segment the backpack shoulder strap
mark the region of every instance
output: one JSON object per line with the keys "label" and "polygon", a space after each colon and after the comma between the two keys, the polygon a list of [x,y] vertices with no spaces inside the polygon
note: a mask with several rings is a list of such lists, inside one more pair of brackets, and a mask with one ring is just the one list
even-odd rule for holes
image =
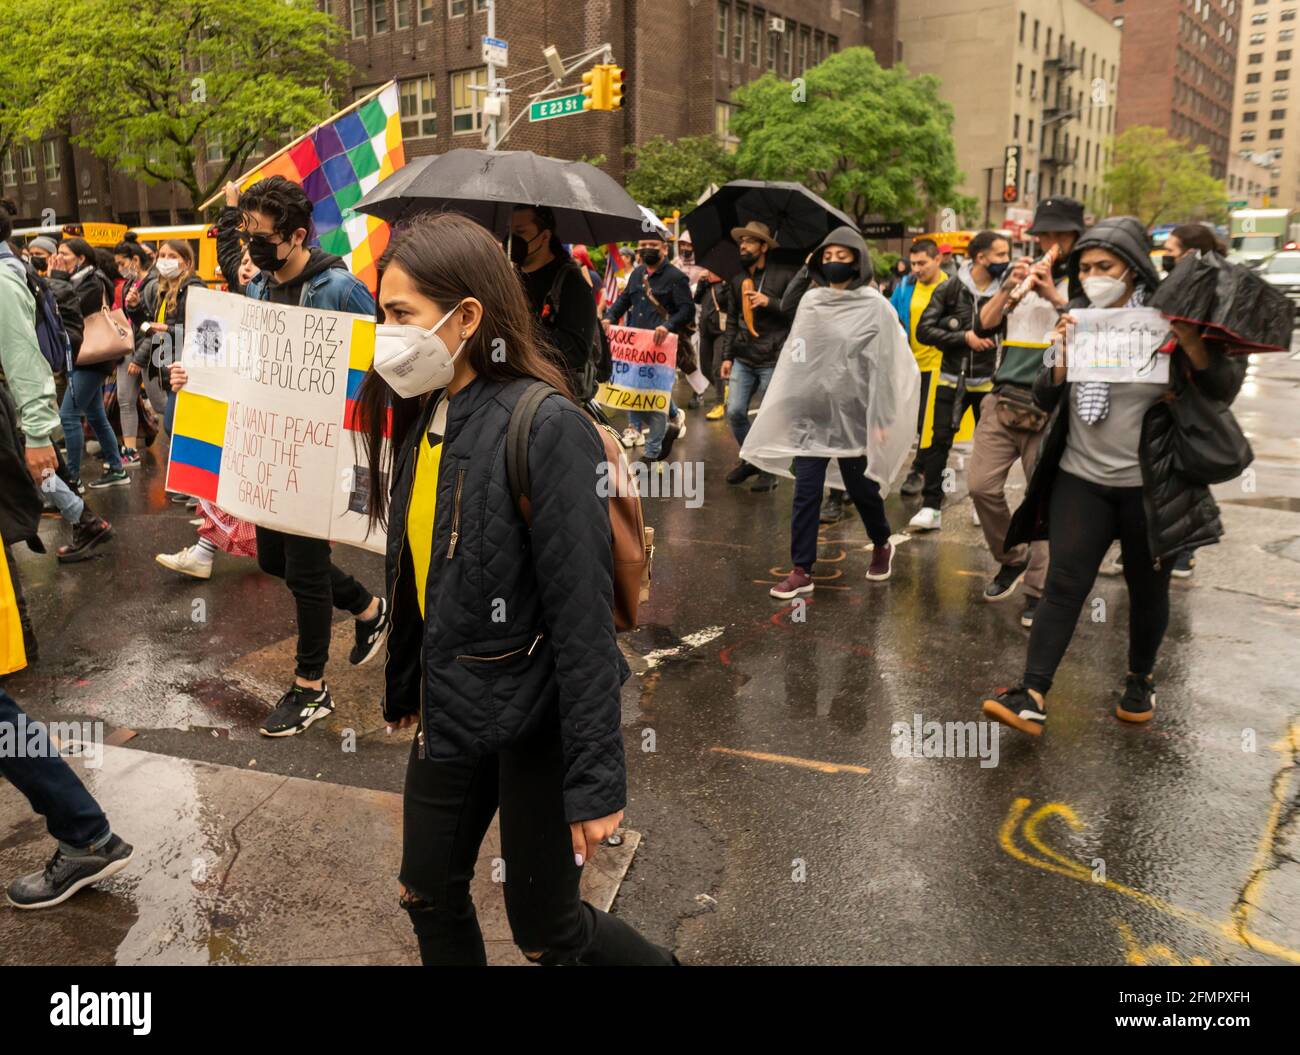
{"label": "backpack shoulder strap", "polygon": [[517,401],[511,413],[506,436],[506,458],[507,474],[513,502],[518,507],[526,522],[531,524],[530,493],[530,477],[528,463],[529,438],[536,413],[542,401],[557,390],[545,382],[537,381],[527,387]]}
{"label": "backpack shoulder strap", "polygon": [[544,302],[550,307],[549,320],[552,324],[559,313],[563,285],[570,273],[576,270],[581,274],[576,262],[569,258],[557,271]]}

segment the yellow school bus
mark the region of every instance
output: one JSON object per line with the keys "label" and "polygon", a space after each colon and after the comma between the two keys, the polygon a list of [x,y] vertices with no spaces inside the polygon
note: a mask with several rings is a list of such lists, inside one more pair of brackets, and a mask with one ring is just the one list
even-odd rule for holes
{"label": "yellow school bus", "polygon": [[61,231],[64,238],[80,237],[92,246],[111,249],[122,240],[128,229],[126,225],[107,222],[79,222],[62,225]]}
{"label": "yellow school bus", "polygon": [[215,225],[203,224],[168,226],[144,226],[131,228],[138,242],[149,245],[155,252],[162,241],[179,240],[188,242],[195,254],[196,272],[208,286],[218,287],[224,283],[217,261]]}

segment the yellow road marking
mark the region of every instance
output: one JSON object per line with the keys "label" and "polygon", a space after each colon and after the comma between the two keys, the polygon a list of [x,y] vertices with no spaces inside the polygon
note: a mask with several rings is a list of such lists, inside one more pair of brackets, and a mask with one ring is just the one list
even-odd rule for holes
{"label": "yellow road marking", "polygon": [[[1300,952],[1247,931],[1245,916],[1217,921],[1197,911],[1185,908],[1110,879],[1099,881],[1093,880],[1092,871],[1079,861],[1066,857],[1047,846],[1038,834],[1038,823],[1050,817],[1060,817],[1073,831],[1081,831],[1085,826],[1067,803],[1053,802],[1040,806],[1025,820],[1025,813],[1032,802],[1023,796],[1014,801],[999,831],[999,844],[1010,856],[1034,867],[1107,889],[1231,942],[1300,965]],[[1025,852],[1014,842],[1017,829],[1042,858]]]}
{"label": "yellow road marking", "polygon": [[797,766],[812,769],[826,774],[847,773],[865,775],[871,772],[868,768],[849,764],[833,763],[763,752],[749,751],[716,746],[710,749],[714,752],[756,760]]}
{"label": "yellow road marking", "polygon": [[1250,867],[1249,879],[1233,907],[1231,915],[1242,938],[1254,938],[1247,929],[1254,896],[1262,886],[1267,872],[1266,866],[1275,846],[1277,829],[1284,807],[1288,800],[1297,757],[1300,753],[1300,721],[1292,723],[1285,736],[1270,746],[1288,757],[1288,763],[1276,774],[1273,801],[1266,824]]}

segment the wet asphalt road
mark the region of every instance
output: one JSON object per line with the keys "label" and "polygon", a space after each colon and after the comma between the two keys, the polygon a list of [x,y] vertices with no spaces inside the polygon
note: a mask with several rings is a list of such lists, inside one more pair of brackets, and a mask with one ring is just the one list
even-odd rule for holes
{"label": "wet asphalt road", "polygon": [[[646,499],[658,546],[652,600],[625,646],[634,669],[623,698],[631,793],[626,823],[644,836],[614,907],[626,918],[694,963],[1300,963],[1300,708],[1295,643],[1300,624],[1300,445],[1294,425],[1300,393],[1300,360],[1274,355],[1255,367],[1236,409],[1258,452],[1253,479],[1218,488],[1229,537],[1203,552],[1193,580],[1175,584],[1171,626],[1157,671],[1159,714],[1148,727],[1125,726],[1111,714],[1124,676],[1127,608],[1121,579],[1100,578],[1049,702],[1048,731],[1034,744],[1002,729],[994,766],[970,757],[900,757],[893,723],[974,721],[982,693],[1018,680],[1027,633],[1019,627],[1020,598],[989,606],[979,596],[993,569],[959,475],[942,532],[901,542],[890,583],[867,583],[863,527],[849,520],[824,530],[816,592],[803,608],[771,600],[766,588],[788,569],[790,482],[763,496],[723,483],[736,449],[725,427],[695,411],[674,457],[703,467],[703,501]],[[165,502],[159,463],[148,457],[131,487],[92,496],[118,533],[102,557],[70,569],[28,554],[19,559],[42,642],[42,661],[5,685],[38,718],[95,719],[136,734],[127,747],[366,788],[400,791],[407,745],[384,735],[377,711],[379,670],[349,671],[337,643],[330,673],[340,712],[302,737],[270,742],[255,727],[291,673],[293,618],[288,592],[249,561],[222,556],[210,582],[179,579],[152,561],[194,540],[185,510]],[[383,582],[379,558],[340,546],[335,559],[373,589]],[[918,500],[889,499],[890,521],[902,532]],[[47,519],[42,534],[54,545],[66,529]]]}

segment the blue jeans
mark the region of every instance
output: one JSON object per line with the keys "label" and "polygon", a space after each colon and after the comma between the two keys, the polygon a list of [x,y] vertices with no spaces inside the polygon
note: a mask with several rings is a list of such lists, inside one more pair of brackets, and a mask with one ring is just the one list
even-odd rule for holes
{"label": "blue jeans", "polygon": [[668,421],[677,415],[678,410],[671,396],[667,414],[633,411],[628,414],[631,426],[638,429],[646,427],[648,431],[645,448],[645,459],[656,460],[660,455]]}
{"label": "blue jeans", "polygon": [[[0,687],[0,727],[9,726],[0,742],[7,739],[15,746],[15,751],[0,753],[0,773],[26,797],[34,810],[45,818],[48,831],[60,844],[65,853],[99,848],[112,834],[105,814],[66,761],[55,753],[46,736],[34,737],[31,722],[14,699]],[[18,757],[17,745],[20,733],[25,749],[34,748],[40,752],[37,757]]]}
{"label": "blue jeans", "polygon": [[59,411],[66,442],[68,469],[73,479],[79,479],[84,448],[84,439],[81,422],[83,416],[88,420],[101,445],[103,455],[113,471],[122,469],[117,438],[108,420],[103,401],[104,375],[92,369],[78,369],[74,367],[68,378],[68,385]]}
{"label": "blue jeans", "polygon": [[743,446],[751,425],[748,413],[751,400],[756,396],[760,405],[776,366],[755,367],[736,359],[732,364],[728,390],[727,413],[728,422],[739,446]]}
{"label": "blue jeans", "polygon": [[85,508],[84,500],[79,496],[56,474],[52,474],[43,481],[41,488],[43,494],[69,525],[77,525]]}

